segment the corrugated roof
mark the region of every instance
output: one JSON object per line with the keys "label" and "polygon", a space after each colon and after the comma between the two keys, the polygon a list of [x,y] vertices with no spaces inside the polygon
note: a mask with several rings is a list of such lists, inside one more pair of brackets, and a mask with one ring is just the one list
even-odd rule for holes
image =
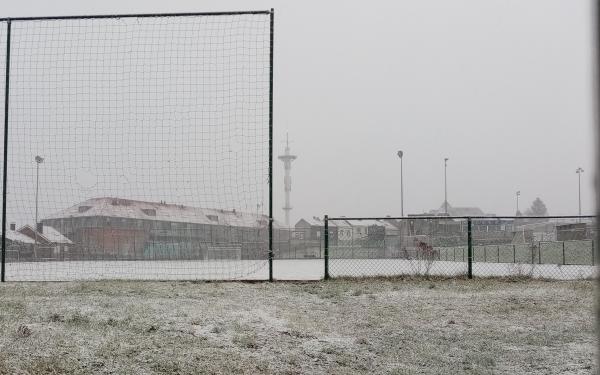
{"label": "corrugated roof", "polygon": [[[47,217],[44,219],[55,219],[77,217],[113,217],[146,220],[151,220],[227,226],[247,227],[268,226],[268,216],[242,212],[193,207],[181,205],[141,201],[117,198],[104,197],[102,198],[92,198]],[[284,227],[274,220],[273,227],[278,228]]]}

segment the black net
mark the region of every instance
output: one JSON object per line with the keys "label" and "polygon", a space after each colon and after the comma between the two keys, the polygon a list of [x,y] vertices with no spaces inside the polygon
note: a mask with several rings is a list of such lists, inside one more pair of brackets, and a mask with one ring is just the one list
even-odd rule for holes
{"label": "black net", "polygon": [[[7,207],[7,280],[50,280],[116,278],[157,279],[192,279],[267,278],[269,184],[270,14],[254,14],[105,18],[11,21]],[[6,23],[1,23],[0,48],[6,51]]]}

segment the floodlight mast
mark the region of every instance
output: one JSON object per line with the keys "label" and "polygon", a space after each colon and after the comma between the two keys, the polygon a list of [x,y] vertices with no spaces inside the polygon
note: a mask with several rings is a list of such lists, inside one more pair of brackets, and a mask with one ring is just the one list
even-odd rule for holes
{"label": "floodlight mast", "polygon": [[446,157],[445,159],[444,157],[444,194],[445,198],[444,201],[444,207],[445,213],[447,216],[448,212],[448,208],[447,191],[447,161],[450,159]]}
{"label": "floodlight mast", "polygon": [[576,172],[578,176],[578,213],[580,217],[581,215],[581,174],[585,171],[580,167],[578,167],[576,171]]}
{"label": "floodlight mast", "polygon": [[400,191],[401,195],[401,217],[404,217],[403,208],[403,150],[402,152],[401,150],[397,152],[397,154],[400,159],[400,177],[401,187]]}

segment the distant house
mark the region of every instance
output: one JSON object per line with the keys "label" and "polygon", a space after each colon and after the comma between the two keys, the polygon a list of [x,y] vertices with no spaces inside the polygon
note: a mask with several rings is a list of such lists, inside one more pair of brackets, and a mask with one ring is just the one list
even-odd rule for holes
{"label": "distant house", "polygon": [[344,220],[336,220],[331,223],[334,223],[337,228],[337,237],[338,241],[342,242],[346,242],[354,240],[353,239],[353,230],[352,225],[348,222]]}
{"label": "distant house", "polygon": [[[324,222],[318,217],[314,216],[311,218],[306,219],[302,218],[295,225],[296,232],[300,236],[302,236],[304,240],[323,240]],[[337,242],[338,234],[338,229],[335,221],[328,221],[329,231],[329,239],[331,243]]]}
{"label": "distant house", "polygon": [[33,256],[33,246],[35,241],[29,237],[15,230],[15,224],[11,224],[10,229],[6,231],[6,256],[8,260],[12,260],[31,259]]}
{"label": "distant house", "polygon": [[26,225],[17,230],[18,232],[28,237],[35,244],[33,258],[41,258],[64,259],[65,256],[68,256],[70,248],[73,244],[73,242],[52,227],[47,225],[38,224],[37,230],[34,230],[31,226]]}

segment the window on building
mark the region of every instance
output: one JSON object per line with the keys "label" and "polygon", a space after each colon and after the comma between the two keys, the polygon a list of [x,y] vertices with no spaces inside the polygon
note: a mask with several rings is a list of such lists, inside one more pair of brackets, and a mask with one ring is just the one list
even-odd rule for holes
{"label": "window on building", "polygon": [[149,216],[156,216],[156,210],[154,209],[141,209],[141,211],[145,214]]}

